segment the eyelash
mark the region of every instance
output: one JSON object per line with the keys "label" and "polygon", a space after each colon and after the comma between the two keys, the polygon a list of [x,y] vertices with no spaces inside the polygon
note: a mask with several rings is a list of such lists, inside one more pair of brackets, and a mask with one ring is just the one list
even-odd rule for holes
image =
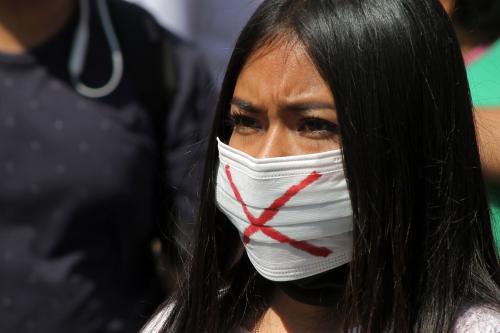
{"label": "eyelash", "polygon": [[[339,129],[337,124],[318,117],[312,117],[306,117],[301,120],[301,124],[299,127],[299,131],[302,131],[310,133],[314,133],[321,134],[319,133],[330,134],[339,134]],[[313,127],[309,131],[305,129],[308,126]]]}
{"label": "eyelash", "polygon": [[[310,116],[312,117],[305,117],[300,120],[298,131],[318,135],[326,135],[339,134],[339,130],[338,125],[334,123],[318,117]],[[246,128],[250,130],[259,130],[260,126],[258,122],[255,118],[235,113],[231,113],[225,123],[232,129],[240,128]],[[306,128],[309,127],[309,130]]]}
{"label": "eyelash", "polygon": [[246,127],[254,129],[258,129],[258,121],[252,117],[246,116],[239,114],[230,114],[228,119],[226,121],[228,126],[232,128],[233,129],[237,127]]}

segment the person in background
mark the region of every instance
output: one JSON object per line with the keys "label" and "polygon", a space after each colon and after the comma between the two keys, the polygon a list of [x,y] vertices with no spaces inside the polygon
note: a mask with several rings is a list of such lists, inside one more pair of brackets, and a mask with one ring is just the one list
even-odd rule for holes
{"label": "person in background", "polygon": [[208,1],[190,0],[129,0],[145,7],[165,25],[189,39],[195,41],[205,55],[214,77],[219,84],[222,80],[224,71],[238,33],[250,15],[263,0],[212,0]]}
{"label": "person in background", "polygon": [[165,295],[165,286],[155,267],[155,255],[150,248],[155,239],[173,238],[172,225],[193,222],[199,160],[198,143],[203,140],[213,104],[213,85],[204,62],[195,48],[160,27],[150,15],[135,5],[116,0],[59,0],[23,1],[1,0],[0,8],[0,332],[101,333],[136,333]]}
{"label": "person in background", "polygon": [[500,252],[500,122],[500,2],[495,0],[441,0],[444,6],[451,17],[460,43],[467,70],[473,104],[476,110],[477,128],[480,141],[481,154],[488,183],[490,206],[493,228],[498,248]]}
{"label": "person in background", "polygon": [[477,142],[468,82],[460,47],[449,18],[437,0],[265,0],[240,34],[226,73],[210,138],[197,236],[193,255],[181,287],[144,329],[143,333],[224,332],[411,332],[500,333],[500,279],[499,260],[494,243]]}

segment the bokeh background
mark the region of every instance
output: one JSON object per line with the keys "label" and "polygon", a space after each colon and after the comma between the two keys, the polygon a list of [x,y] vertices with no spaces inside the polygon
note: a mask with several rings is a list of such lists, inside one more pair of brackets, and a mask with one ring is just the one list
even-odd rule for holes
{"label": "bokeh background", "polygon": [[226,62],[230,56],[230,52],[235,40],[244,24],[251,14],[261,2],[261,0],[128,0],[142,6],[152,13],[163,26],[183,37],[196,43],[203,51],[216,81],[221,82]]}

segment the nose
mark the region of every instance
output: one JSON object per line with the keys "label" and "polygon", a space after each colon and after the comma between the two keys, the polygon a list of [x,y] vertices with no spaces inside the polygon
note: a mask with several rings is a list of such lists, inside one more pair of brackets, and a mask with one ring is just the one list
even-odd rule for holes
{"label": "nose", "polygon": [[268,130],[266,134],[262,136],[257,144],[257,149],[254,155],[255,158],[265,158],[280,157],[289,156],[293,154],[293,145],[290,138],[289,134],[284,128],[280,127],[276,127],[276,128]]}

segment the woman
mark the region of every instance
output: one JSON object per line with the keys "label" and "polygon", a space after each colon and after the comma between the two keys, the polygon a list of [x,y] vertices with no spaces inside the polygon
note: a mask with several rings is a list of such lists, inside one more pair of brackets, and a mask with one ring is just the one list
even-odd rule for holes
{"label": "woman", "polygon": [[265,0],[241,33],[228,67],[211,138],[197,238],[184,286],[146,331],[161,332],[426,332],[465,332],[468,324],[499,327],[499,267],[493,242],[476,141],[466,75],[459,48],[450,23],[438,1],[406,0]]}

